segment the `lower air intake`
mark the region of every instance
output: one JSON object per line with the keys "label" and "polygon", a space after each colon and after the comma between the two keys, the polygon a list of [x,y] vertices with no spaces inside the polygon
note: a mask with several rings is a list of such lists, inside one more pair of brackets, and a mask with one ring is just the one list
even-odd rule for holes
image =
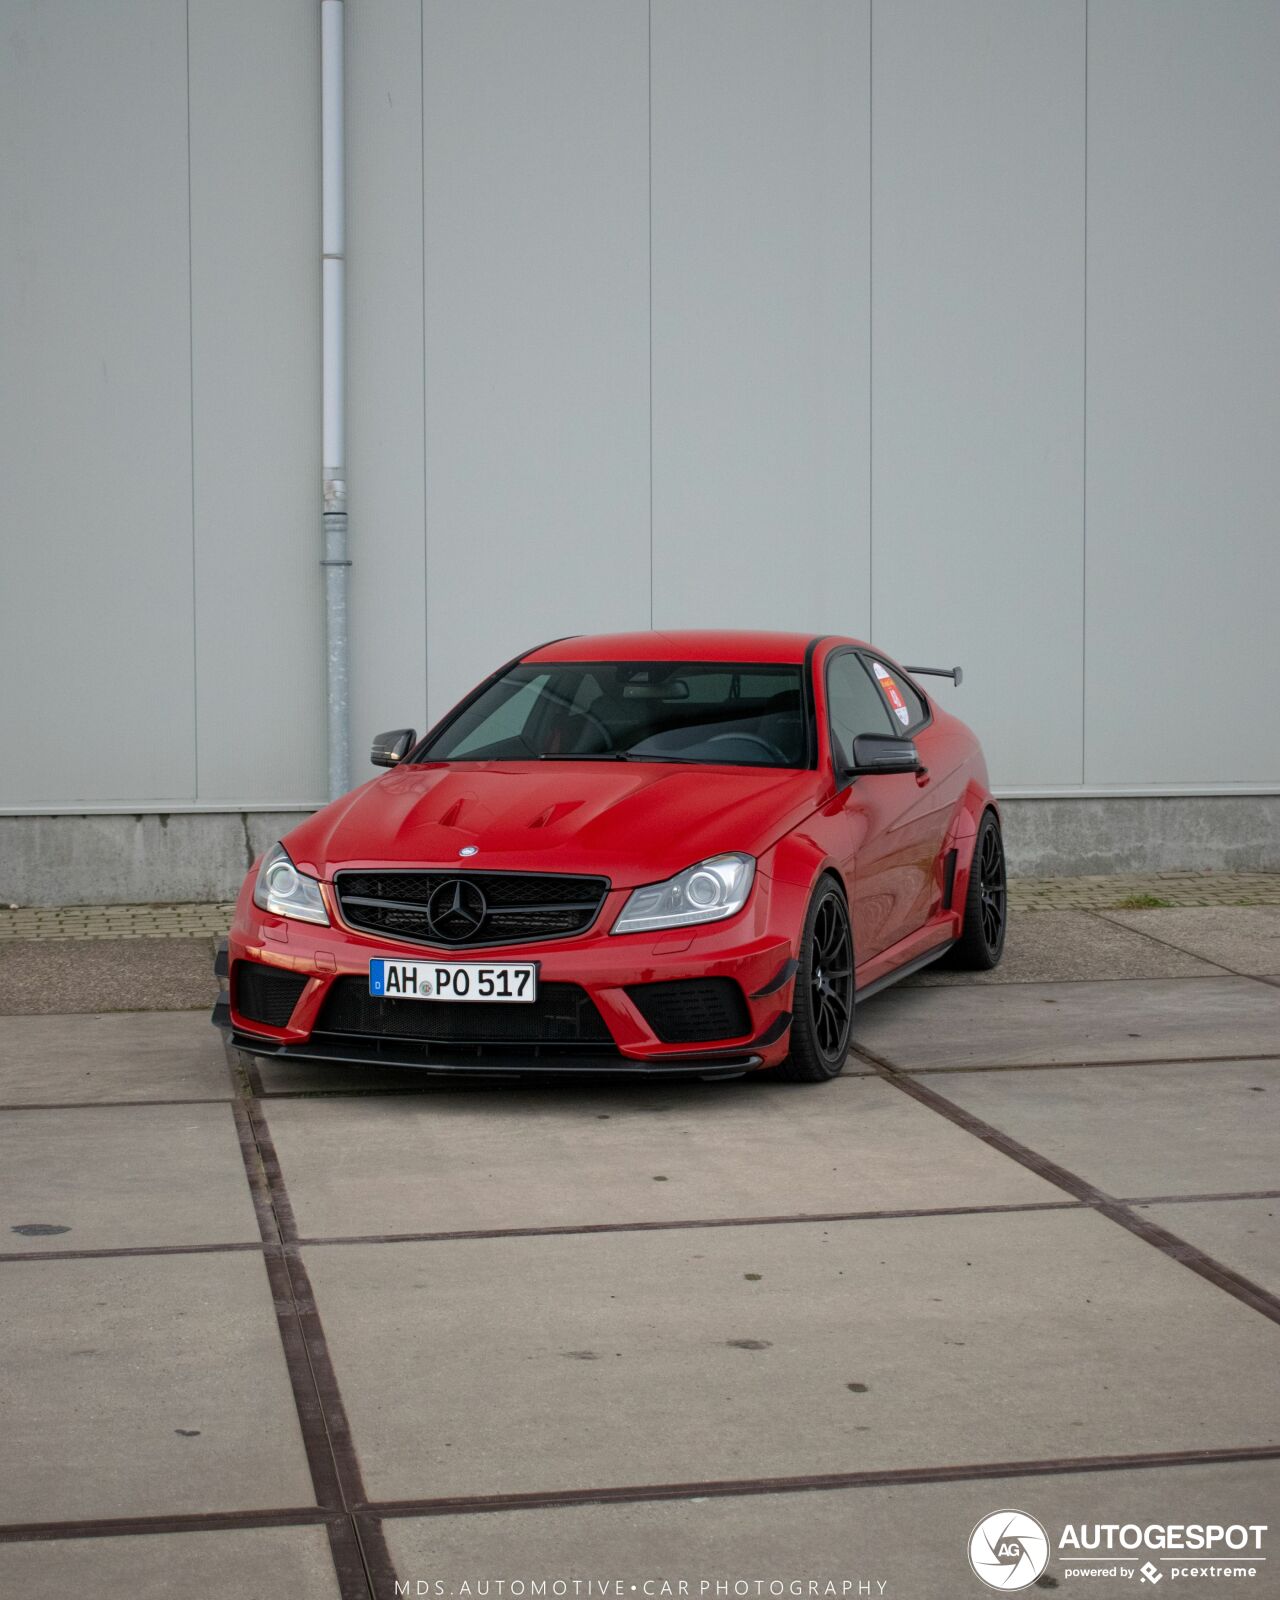
{"label": "lower air intake", "polygon": [[332,984],[316,1023],[316,1033],[358,1035],[446,1044],[535,1046],[592,1044],[612,1046],[612,1038],[601,1014],[585,991],[576,984],[543,982],[533,1003],[426,1001],[371,996],[365,977],[341,977]]}
{"label": "lower air intake", "polygon": [[731,978],[713,978],[669,981],[629,986],[626,993],[660,1041],[666,1043],[694,1043],[741,1038],[750,1032],[751,1021],[741,989]]}
{"label": "lower air intake", "polygon": [[234,1010],[244,1019],[279,1028],[287,1027],[295,1006],[308,980],[305,975],[242,959],[234,964],[232,981]]}

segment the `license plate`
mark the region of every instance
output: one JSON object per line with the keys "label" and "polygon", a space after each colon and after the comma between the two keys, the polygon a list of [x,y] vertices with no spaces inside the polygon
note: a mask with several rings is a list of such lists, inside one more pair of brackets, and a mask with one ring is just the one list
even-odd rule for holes
{"label": "license plate", "polygon": [[400,961],[372,959],[369,968],[369,993],[374,997],[425,1000],[504,1002],[517,1003],[535,1001],[537,992],[538,968],[536,963],[501,963]]}

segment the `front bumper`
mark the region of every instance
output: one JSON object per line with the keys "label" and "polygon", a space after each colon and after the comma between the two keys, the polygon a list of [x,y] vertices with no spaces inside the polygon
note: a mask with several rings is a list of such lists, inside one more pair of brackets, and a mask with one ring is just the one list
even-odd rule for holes
{"label": "front bumper", "polygon": [[[407,1067],[443,1073],[687,1076],[733,1076],[777,1064],[787,1055],[794,976],[795,933],[785,930],[792,914],[789,890],[758,873],[755,891],[746,909],[723,923],[646,935],[611,936],[608,932],[627,892],[611,891],[595,926],[582,935],[474,951],[441,949],[384,940],[342,925],[333,896],[325,890],[333,925],[326,928],[269,915],[253,905],[249,880],[241,894],[225,951],[219,954],[220,975],[229,983],[211,1018],[237,1048],[253,1055],[285,1060]],[[540,984],[578,984],[590,999],[607,1027],[609,1040],[581,1044],[438,1042],[379,1034],[334,1033],[319,1026],[332,986],[341,978],[367,979],[369,961],[373,958],[537,961]],[[706,978],[729,978],[741,988],[749,1027],[737,1037],[680,1044],[662,1043],[625,990],[632,985]],[[234,968],[242,960],[294,973],[303,982],[286,1026],[274,1027],[236,1012]]]}
{"label": "front bumper", "polygon": [[765,1064],[760,1054],[749,1050],[682,1054],[678,1061],[660,1058],[650,1061],[604,1052],[568,1052],[543,1045],[525,1054],[504,1056],[491,1051],[482,1056],[445,1046],[432,1046],[429,1056],[413,1041],[382,1038],[352,1038],[345,1042],[336,1036],[290,1044],[238,1029],[233,1023],[229,1000],[222,996],[214,1006],[212,1019],[234,1047],[254,1056],[291,1062],[314,1062],[362,1066],[410,1067],[430,1073],[493,1076],[556,1075],[584,1076],[637,1074],[646,1077],[736,1078]]}

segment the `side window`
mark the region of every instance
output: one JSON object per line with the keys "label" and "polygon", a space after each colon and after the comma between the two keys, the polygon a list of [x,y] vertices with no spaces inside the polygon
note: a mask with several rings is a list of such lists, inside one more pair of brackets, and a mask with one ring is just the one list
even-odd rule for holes
{"label": "side window", "polygon": [[835,656],[828,664],[826,678],[828,713],[833,740],[840,758],[847,760],[851,756],[853,739],[864,734],[893,735],[900,731],[887,711],[883,700],[860,657],[852,652]]}
{"label": "side window", "polygon": [[922,698],[908,682],[898,669],[892,669],[878,658],[872,657],[870,663],[875,676],[892,710],[896,724],[894,731],[901,734],[925,721],[928,715],[928,709]]}

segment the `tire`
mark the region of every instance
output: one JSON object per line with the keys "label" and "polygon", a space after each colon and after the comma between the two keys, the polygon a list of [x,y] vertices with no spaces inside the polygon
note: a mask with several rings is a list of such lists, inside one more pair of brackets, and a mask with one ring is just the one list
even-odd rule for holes
{"label": "tire", "polygon": [[947,965],[966,970],[982,971],[994,968],[1002,957],[1008,921],[1006,865],[1001,830],[993,813],[986,812],[976,839],[965,902],[962,930],[957,941],[947,953]]}
{"label": "tire", "polygon": [[820,1082],[836,1077],[843,1069],[850,1041],[854,1002],[853,949],[848,910],[843,893],[833,878],[823,877],[815,890],[805,917],[800,943],[799,964],[795,980],[789,1057],[775,1070],[778,1076],[791,1081]]}

